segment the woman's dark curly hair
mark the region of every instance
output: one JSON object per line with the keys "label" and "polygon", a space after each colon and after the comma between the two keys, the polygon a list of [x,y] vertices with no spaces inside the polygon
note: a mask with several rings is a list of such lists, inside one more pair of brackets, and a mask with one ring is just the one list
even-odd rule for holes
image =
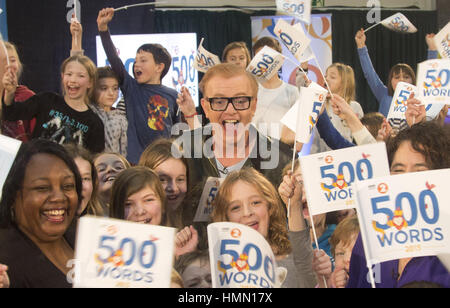
{"label": "woman's dark curly hair", "polygon": [[43,139],[36,139],[29,142],[22,144],[19,150],[7,177],[3,187],[1,200],[0,201],[0,228],[6,228],[15,224],[12,213],[12,209],[15,203],[17,194],[22,188],[26,170],[29,163],[33,156],[40,154],[49,154],[57,157],[63,161],[75,176],[76,191],[78,196],[78,206],[81,204],[82,180],[77,166],[72,158],[68,153],[63,146],[51,141]]}
{"label": "woman's dark curly hair", "polygon": [[431,121],[429,122],[415,124],[411,127],[401,131],[394,137],[388,140],[387,144],[387,148],[389,163],[391,166],[395,154],[402,143],[406,141],[410,142],[413,149],[424,156],[430,170],[450,168],[450,131],[448,128],[444,128]]}

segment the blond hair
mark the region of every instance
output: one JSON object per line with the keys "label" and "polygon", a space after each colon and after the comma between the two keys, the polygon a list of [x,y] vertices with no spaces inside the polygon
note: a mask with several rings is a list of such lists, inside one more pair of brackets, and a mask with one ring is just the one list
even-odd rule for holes
{"label": "blond hair", "polygon": [[234,186],[238,181],[242,181],[254,186],[260,192],[262,196],[268,204],[269,220],[269,227],[268,234],[266,239],[271,247],[275,255],[285,255],[290,253],[292,249],[291,244],[288,237],[288,233],[286,223],[287,219],[284,207],[276,189],[260,172],[252,168],[244,168],[238,171],[235,171],[229,174],[220,187],[218,192],[213,202],[212,222],[218,222],[229,221],[227,214],[228,207],[230,202],[229,197]]}
{"label": "blond hair", "polygon": [[342,242],[344,246],[349,245],[354,238],[354,236],[358,234],[360,230],[359,223],[357,216],[350,216],[341,221],[337,226],[330,239],[329,240],[331,247],[331,252],[334,257],[335,253],[335,249],[339,242]]}
{"label": "blond hair", "polygon": [[[95,101],[95,85],[96,87],[98,77],[97,72],[97,68],[96,66],[89,57],[82,55],[75,55],[68,58],[62,63],[61,68],[61,74],[65,74],[64,73],[67,66],[70,62],[77,62],[81,64],[86,70],[89,76],[90,82],[92,82],[92,86],[88,89],[87,94],[85,98],[85,102],[88,106],[90,103]],[[64,86],[62,85],[63,95],[64,93]]]}
{"label": "blond hair", "polygon": [[244,69],[234,64],[230,63],[221,63],[223,64],[218,64],[208,69],[204,76],[199,84],[199,88],[203,95],[206,96],[205,92],[207,84],[213,77],[218,76],[229,79],[238,76],[243,75],[247,77],[249,81],[252,91],[252,96],[256,98],[258,91],[258,84],[254,77]]}
{"label": "blond hair", "polygon": [[355,99],[356,94],[355,85],[355,78],[353,69],[351,66],[341,63],[333,63],[333,64],[329,66],[327,70],[333,67],[336,68],[340,76],[341,80],[341,95],[345,100],[347,102],[354,101]]}
{"label": "blond hair", "polygon": [[227,56],[230,51],[234,49],[242,49],[246,57],[246,67],[251,62],[251,58],[250,53],[245,42],[241,41],[237,42],[232,42],[227,45],[224,49],[222,55],[222,62],[227,62]]}

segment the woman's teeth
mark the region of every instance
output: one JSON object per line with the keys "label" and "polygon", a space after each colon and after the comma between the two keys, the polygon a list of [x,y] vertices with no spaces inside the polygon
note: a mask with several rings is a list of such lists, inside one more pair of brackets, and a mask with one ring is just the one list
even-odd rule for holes
{"label": "woman's teeth", "polygon": [[49,221],[59,223],[63,222],[65,218],[66,214],[67,211],[64,209],[54,209],[50,210],[47,210],[43,211],[43,215],[46,216]]}

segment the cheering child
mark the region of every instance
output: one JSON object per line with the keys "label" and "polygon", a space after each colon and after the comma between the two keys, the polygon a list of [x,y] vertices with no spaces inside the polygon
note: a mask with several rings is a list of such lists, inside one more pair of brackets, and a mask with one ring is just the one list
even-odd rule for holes
{"label": "cheering child", "polygon": [[[351,66],[340,63],[335,63],[328,67],[325,76],[327,82],[334,97],[336,95],[343,98],[357,118],[360,119],[363,117],[364,113],[359,103],[355,101],[355,81],[354,72]],[[325,104],[326,110],[331,122],[336,129],[343,137],[349,141],[353,140],[352,130],[348,122],[340,116],[339,112],[335,109],[331,96]],[[319,134],[315,134],[311,149],[311,153],[318,153],[331,150]]]}
{"label": "cheering child", "polygon": [[117,177],[119,173],[126,169],[130,167],[130,163],[121,154],[115,153],[104,152],[94,157],[94,165],[96,169],[98,178],[98,198],[101,204],[102,208],[103,216],[108,217],[109,215],[110,202],[112,193],[112,188],[113,184]]}
{"label": "cheering child", "polygon": [[23,102],[13,102],[17,86],[18,76],[11,65],[7,67],[3,80],[4,91],[3,104],[4,118],[11,121],[36,119],[36,125],[32,134],[32,138],[42,138],[51,140],[61,144],[70,143],[76,143],[95,153],[102,152],[104,148],[104,126],[99,117],[90,109],[89,105],[93,98],[94,86],[97,78],[95,64],[87,57],[78,55],[70,57],[64,61],[61,67],[61,72],[63,95],[51,92],[46,92],[35,95]]}
{"label": "cheering child", "polygon": [[[182,203],[186,194],[188,185],[187,181],[188,177],[187,174],[188,170],[187,163],[180,153],[175,145],[170,139],[161,138],[153,142],[143,153],[139,161],[139,165],[145,166],[155,171],[158,175],[164,189],[167,201],[167,211],[174,226],[178,228],[183,228],[182,217]],[[175,157],[182,157],[179,159]]]}
{"label": "cheering child", "polygon": [[[290,145],[294,145],[295,134],[285,126],[281,125],[280,120],[289,110],[293,106],[300,95],[297,87],[287,83],[280,79],[277,72],[269,80],[258,83],[257,106],[252,122],[260,129],[267,126],[267,135],[273,138],[278,139]],[[263,48],[267,46],[275,50],[281,54],[282,48],[279,42],[275,39],[271,37],[262,37],[253,45],[253,52],[255,55]]]}
{"label": "cheering child", "polygon": [[[110,213],[110,217],[119,219],[123,219],[139,223],[172,227],[171,217],[167,213],[167,200],[161,183],[157,174],[149,168],[142,166],[134,166],[120,173],[114,183],[112,189]],[[198,241],[198,236],[196,231],[191,227],[186,227],[177,233],[175,248],[176,246],[175,254],[177,257],[196,249]]]}
{"label": "cheering child", "polygon": [[[416,83],[416,77],[413,69],[407,64],[400,63],[392,67],[389,73],[387,86],[383,84],[376,72],[371,61],[366,44],[366,37],[363,28],[356,33],[355,39],[358,50],[358,53],[364,75],[369,85],[379,104],[379,112],[383,114],[386,118],[388,115],[391,103],[398,82],[406,82],[415,85]],[[435,45],[433,43],[432,35],[427,35],[426,40],[429,48],[428,51],[428,59],[433,59],[437,57],[437,53]]]}
{"label": "cheering child", "polygon": [[128,148],[127,159],[133,164],[137,164],[142,153],[149,144],[160,137],[170,137],[172,125],[178,122],[176,101],[178,92],[161,84],[163,78],[169,70],[172,60],[167,50],[159,44],[143,44],[137,51],[133,69],[134,79],[129,75],[117,53],[108,30],[108,25],[114,15],[114,8],[106,8],[99,11],[97,22],[99,33],[107,56],[112,68],[118,77],[120,86],[126,102],[126,113],[128,121]]}
{"label": "cheering child", "polygon": [[295,203],[295,207],[291,207],[290,216],[288,218],[289,232],[287,227],[285,210],[275,188],[261,173],[252,168],[244,168],[238,171],[234,171],[227,176],[220,188],[213,202],[213,211],[212,218],[213,222],[233,222],[246,225],[256,230],[265,238],[272,249],[277,261],[277,265],[287,268],[287,275],[281,287],[293,288],[304,287],[314,287],[317,283],[311,266],[313,256],[309,233],[305,223],[299,203]]}

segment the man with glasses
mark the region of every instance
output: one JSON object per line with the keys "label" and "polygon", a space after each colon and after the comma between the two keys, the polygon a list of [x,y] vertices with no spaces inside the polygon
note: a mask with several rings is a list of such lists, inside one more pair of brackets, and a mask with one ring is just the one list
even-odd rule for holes
{"label": "man with glasses", "polygon": [[[255,79],[243,69],[235,65],[225,63],[214,66],[207,71],[199,85],[203,95],[201,102],[202,107],[210,123],[204,127],[190,131],[185,131],[182,137],[184,156],[188,161],[189,169],[189,183],[191,187],[205,182],[207,177],[225,177],[228,173],[246,167],[252,167],[261,172],[277,187],[282,180],[281,171],[286,164],[292,159],[292,150],[286,145],[259,133],[251,123],[256,110],[258,85]],[[187,138],[191,142],[186,142]]]}

